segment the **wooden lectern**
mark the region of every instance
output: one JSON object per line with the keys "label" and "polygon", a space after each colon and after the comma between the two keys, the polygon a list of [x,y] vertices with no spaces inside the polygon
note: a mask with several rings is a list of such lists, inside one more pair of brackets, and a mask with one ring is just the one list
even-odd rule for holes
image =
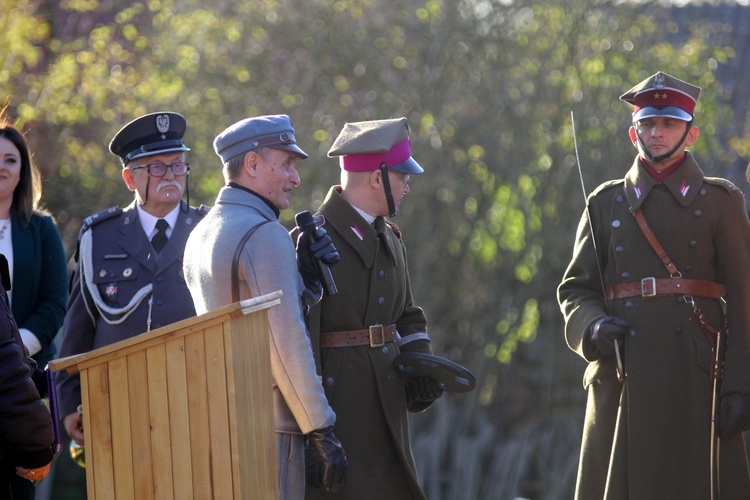
{"label": "wooden lectern", "polygon": [[80,373],[85,441],[87,493],[89,499],[228,499],[277,500],[278,492],[267,310],[280,302],[281,291],[236,303],[87,353],[50,362],[50,369]]}

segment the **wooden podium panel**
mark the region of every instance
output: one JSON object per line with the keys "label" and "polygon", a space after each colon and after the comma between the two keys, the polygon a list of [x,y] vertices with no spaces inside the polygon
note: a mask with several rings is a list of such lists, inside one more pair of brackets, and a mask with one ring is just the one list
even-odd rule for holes
{"label": "wooden podium panel", "polygon": [[50,362],[50,369],[80,372],[85,440],[87,492],[89,499],[229,499],[275,500],[279,496],[277,474],[267,309],[280,303],[281,291],[244,301],[192,318],[86,353]]}

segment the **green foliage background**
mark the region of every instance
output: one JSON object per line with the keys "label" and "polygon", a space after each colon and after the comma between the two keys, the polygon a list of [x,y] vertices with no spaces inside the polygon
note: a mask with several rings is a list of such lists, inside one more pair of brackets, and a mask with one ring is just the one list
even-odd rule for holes
{"label": "green foliage background", "polygon": [[191,204],[211,204],[222,182],[219,162],[212,149],[212,138],[229,124],[251,115],[285,113],[292,117],[301,146],[312,156],[300,166],[303,182],[281,220],[291,228],[294,212],[315,208],[338,177],[338,162],[325,154],[344,122],[406,116],[411,126],[413,155],[427,171],[412,182],[412,191],[396,220],[405,233],[416,300],[426,308],[435,351],[472,369],[479,381],[471,394],[444,397],[429,412],[414,417],[414,451],[429,498],[569,498],[575,472],[585,396],[580,383],[584,365],[565,345],[554,291],[570,255],[574,230],[584,206],[570,127],[573,111],[587,190],[624,173],[635,151],[627,140],[630,111],[617,97],[637,82],[660,69],[704,88],[696,116],[703,135],[694,149],[708,175],[726,176],[745,189],[744,166],[750,151],[745,114],[733,114],[741,100],[742,69],[733,66],[739,23],[747,8],[725,4],[734,14],[717,23],[694,9],[596,0],[548,0],[541,2],[502,0],[242,0],[151,0],[131,3],[108,0],[0,0],[0,98],[29,138],[46,181],[43,201],[56,217],[71,257],[82,218],[110,206],[130,202],[120,175],[120,164],[106,149],[115,131],[143,113],[170,109],[188,117]]}

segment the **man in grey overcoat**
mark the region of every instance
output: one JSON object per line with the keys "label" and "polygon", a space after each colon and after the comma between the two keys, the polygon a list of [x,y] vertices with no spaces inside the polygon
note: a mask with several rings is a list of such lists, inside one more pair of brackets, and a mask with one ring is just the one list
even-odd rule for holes
{"label": "man in grey overcoat", "polygon": [[[316,371],[302,309],[320,298],[320,284],[308,290],[298,269],[295,247],[288,232],[278,221],[280,210],[288,207],[290,194],[301,183],[295,162],[309,156],[297,145],[291,120],[285,115],[270,115],[244,119],[229,127],[216,137],[213,148],[222,160],[226,185],[220,190],[214,206],[191,235],[186,246],[184,265],[185,275],[198,315],[241,300],[281,290],[283,294],[280,304],[269,310],[274,409],[280,493],[282,499],[296,500],[304,497],[305,479],[305,440],[311,442],[320,468],[324,472],[323,485],[334,492],[341,481],[345,481],[346,457],[333,431],[336,415],[328,404]],[[237,281],[238,297],[232,297],[232,281]],[[235,258],[237,275],[231,274]]]}
{"label": "man in grey overcoat", "polygon": [[742,433],[750,424],[750,231],[743,193],[727,180],[704,176],[689,148],[700,136],[693,119],[700,88],[658,71],[619,98],[634,106],[629,136],[638,153],[624,179],[610,181],[598,187],[587,199],[588,209],[578,227],[573,256],[557,292],[565,323],[565,335],[569,347],[589,363],[583,378],[588,397],[576,491],[576,499],[718,499],[750,499],[750,480]]}

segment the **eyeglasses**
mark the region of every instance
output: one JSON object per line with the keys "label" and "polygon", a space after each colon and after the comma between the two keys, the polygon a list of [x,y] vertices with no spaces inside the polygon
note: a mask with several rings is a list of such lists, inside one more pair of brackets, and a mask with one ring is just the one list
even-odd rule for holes
{"label": "eyeglasses", "polygon": [[407,186],[409,185],[410,180],[410,176],[409,174],[405,174],[398,172],[394,172],[399,180],[401,181],[402,185]]}
{"label": "eyeglasses", "polygon": [[168,168],[171,168],[172,172],[175,176],[182,176],[188,173],[189,169],[189,163],[183,162],[176,162],[171,164],[155,163],[138,165],[129,168],[134,171],[139,169],[146,168],[149,175],[156,177],[161,177],[165,176]]}

